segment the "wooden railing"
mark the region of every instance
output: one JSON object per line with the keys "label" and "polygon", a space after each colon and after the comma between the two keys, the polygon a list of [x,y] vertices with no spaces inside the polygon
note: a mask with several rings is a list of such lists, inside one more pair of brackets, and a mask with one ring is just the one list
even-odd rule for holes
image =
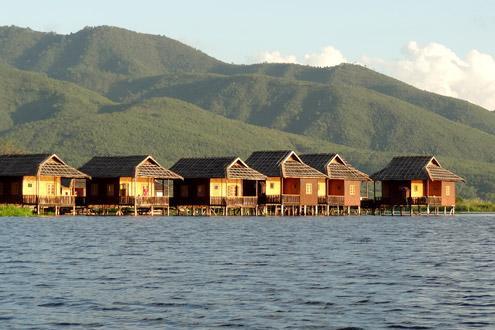
{"label": "wooden railing", "polygon": [[156,196],[152,197],[148,197],[140,196],[136,198],[136,202],[137,206],[168,206],[169,204],[169,197],[167,196],[162,196],[158,197]]}
{"label": "wooden railing", "polygon": [[442,197],[440,196],[426,196],[424,197],[411,197],[407,199],[408,206],[409,205],[428,205],[437,206],[441,205],[442,201]]}
{"label": "wooden railing", "polygon": [[292,195],[287,194],[283,194],[282,197],[282,203],[285,205],[290,204],[295,205],[299,205],[300,203],[300,195],[296,195],[290,194]]}
{"label": "wooden railing", "polygon": [[344,196],[338,195],[329,195],[327,196],[318,196],[318,204],[324,204],[332,206],[343,206],[344,204]]}
{"label": "wooden railing", "polygon": [[334,195],[330,195],[328,196],[327,197],[327,201],[328,205],[335,206],[343,206],[344,204],[344,196]]}
{"label": "wooden railing", "polygon": [[260,204],[275,204],[294,205],[299,205],[300,203],[300,195],[294,194],[284,194],[282,195],[266,195],[260,196],[259,201]]}
{"label": "wooden railing", "polygon": [[77,205],[113,205],[134,206],[135,202],[137,206],[141,207],[158,206],[169,206],[169,196],[140,196],[136,197],[132,196],[88,196],[86,197],[77,197]]}
{"label": "wooden railing", "polygon": [[279,195],[263,195],[260,199],[260,203],[263,204],[281,204],[281,196]]}
{"label": "wooden railing", "polygon": [[223,206],[229,206],[250,207],[255,207],[258,203],[258,197],[256,196],[238,196],[234,197],[210,197],[210,205]]}
{"label": "wooden railing", "polygon": [[374,205],[378,207],[378,206],[383,205],[423,205],[440,206],[442,203],[442,196],[423,196],[421,197],[412,197],[406,198],[400,199],[402,198],[396,198],[380,197],[375,199]]}
{"label": "wooden railing", "polygon": [[47,196],[25,195],[0,195],[0,203],[5,204],[15,204],[34,205],[41,204],[39,205],[58,206],[73,206],[75,203],[75,196]]}

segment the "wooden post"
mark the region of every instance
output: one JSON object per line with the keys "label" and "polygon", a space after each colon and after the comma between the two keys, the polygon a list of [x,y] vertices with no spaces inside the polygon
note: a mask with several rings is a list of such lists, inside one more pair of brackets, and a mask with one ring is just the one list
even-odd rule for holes
{"label": "wooden post", "polygon": [[36,189],[36,197],[37,211],[37,215],[40,215],[40,211],[39,194],[40,191],[39,186],[40,182],[40,178],[39,174],[37,174]]}
{"label": "wooden post", "polygon": [[134,216],[137,216],[137,189],[136,178],[135,176],[132,180],[134,193]]}

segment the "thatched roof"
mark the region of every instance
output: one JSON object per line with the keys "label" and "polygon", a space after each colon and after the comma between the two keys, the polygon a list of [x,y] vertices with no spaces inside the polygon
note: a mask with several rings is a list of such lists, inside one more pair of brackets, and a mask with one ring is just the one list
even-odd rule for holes
{"label": "thatched roof", "polygon": [[288,150],[284,151],[261,151],[253,152],[246,162],[250,166],[266,176],[271,177],[298,178],[326,178],[327,176],[314,168],[304,163],[295,152]]}
{"label": "thatched roof", "polygon": [[407,180],[422,180],[443,181],[464,181],[464,179],[450,171],[442,167],[435,157],[431,156],[401,156],[399,157],[394,157],[390,163],[383,169],[372,175],[371,178],[376,181],[383,181],[390,180],[394,181]]}
{"label": "thatched roof", "polygon": [[368,175],[356,169],[342,157],[338,154],[334,153],[322,153],[318,154],[305,154],[300,156],[303,161],[310,166],[322,172],[327,174],[330,179],[350,180],[361,181],[371,181]]}
{"label": "thatched roof", "polygon": [[56,176],[66,178],[87,178],[87,175],[68,165],[59,157],[54,154],[21,154],[17,155],[0,155],[0,176]]}
{"label": "thatched roof", "polygon": [[186,178],[225,178],[234,179],[257,180],[263,180],[267,178],[264,175],[251,168],[244,162],[239,157],[230,157],[193,158],[183,158],[176,162],[171,168],[174,171]]}
{"label": "thatched roof", "polygon": [[106,178],[129,177],[145,177],[161,179],[182,179],[182,177],[160,165],[154,158],[148,155],[137,155],[135,156],[98,156],[93,158],[81,167],[81,170],[95,178]]}

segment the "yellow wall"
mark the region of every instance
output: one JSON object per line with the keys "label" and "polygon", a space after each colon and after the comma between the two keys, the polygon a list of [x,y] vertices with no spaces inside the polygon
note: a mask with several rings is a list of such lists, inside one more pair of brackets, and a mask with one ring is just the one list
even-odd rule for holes
{"label": "yellow wall", "polygon": [[238,196],[243,196],[242,185],[242,179],[210,179],[210,197],[228,197],[229,188],[230,189],[234,190],[237,186]]}
{"label": "yellow wall", "polygon": [[421,180],[412,180],[411,183],[411,197],[420,197],[424,196],[423,181]]}
{"label": "yellow wall", "polygon": [[[278,177],[271,177],[266,179],[266,195],[280,195],[281,193],[281,186],[280,181],[282,180]],[[271,186],[273,183],[273,188],[271,188]]]}
{"label": "yellow wall", "polygon": [[[45,176],[41,176],[39,182],[39,196],[49,196],[48,189],[50,184],[54,185],[54,196],[62,196],[61,185],[61,177]],[[23,178],[22,195],[37,195],[38,191],[37,186],[37,178],[34,176],[27,176]]]}
{"label": "yellow wall", "polygon": [[318,180],[318,196],[326,196],[326,180]]}
{"label": "yellow wall", "polygon": [[155,192],[154,179],[152,178],[137,178],[135,183],[133,182],[133,178],[129,177],[120,177],[120,185],[124,184],[128,184],[128,196],[135,196],[135,191],[137,196],[144,196],[144,188],[147,187],[148,189],[148,196],[150,197],[155,196]]}

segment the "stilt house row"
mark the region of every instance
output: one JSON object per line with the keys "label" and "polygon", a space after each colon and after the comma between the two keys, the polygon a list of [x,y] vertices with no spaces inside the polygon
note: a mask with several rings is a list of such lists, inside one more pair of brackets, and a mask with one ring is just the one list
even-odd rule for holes
{"label": "stilt house row", "polygon": [[[426,206],[428,214],[431,207],[449,207],[454,211],[456,195],[455,183],[465,180],[442,166],[434,156],[407,156],[395,157],[387,166],[370,177],[352,166],[341,155],[328,153],[297,155],[293,150],[254,152],[245,162],[238,157],[183,158],[176,162],[170,170],[163,167],[151,155],[94,157],[78,170],[68,165],[56,154],[0,155],[0,204],[10,204],[30,206],[39,213],[48,208],[56,213],[83,211],[92,214],[94,210],[116,210],[117,215],[130,211],[136,214],[153,214],[159,210],[168,215],[172,206],[178,214],[207,215],[213,214],[234,215],[331,215],[334,210],[347,209],[346,214],[351,214],[351,207],[359,213],[363,207],[373,212],[387,208],[400,207],[401,215],[404,207],[412,212],[412,206]],[[372,199],[360,195],[363,181],[367,187],[370,180],[374,181],[374,195]],[[377,196],[376,183],[381,184],[381,196]]]}

